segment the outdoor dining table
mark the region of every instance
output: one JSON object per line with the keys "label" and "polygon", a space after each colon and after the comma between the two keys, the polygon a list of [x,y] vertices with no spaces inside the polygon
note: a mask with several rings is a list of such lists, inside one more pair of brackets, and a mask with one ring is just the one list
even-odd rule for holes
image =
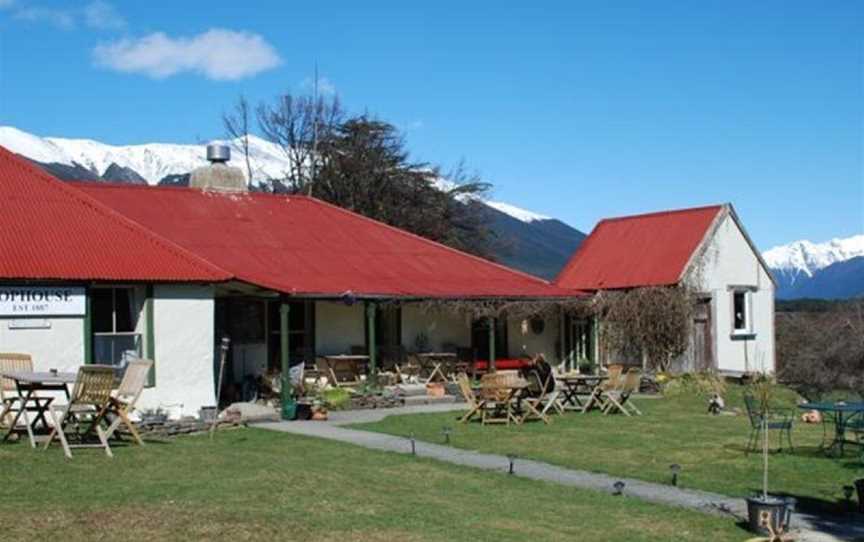
{"label": "outdoor dining table", "polygon": [[[10,379],[15,382],[20,401],[19,409],[3,438],[3,442],[7,441],[16,430],[19,419],[24,416],[31,445],[35,448],[37,440],[42,440],[43,436],[35,434],[40,423],[44,431],[49,429],[46,417],[53,399],[39,394],[41,392],[53,392],[62,391],[69,399],[69,391],[68,386],[76,381],[77,375],[73,372],[59,372],[55,371],[43,372],[30,372],[10,371],[0,373],[0,376]],[[36,413],[32,420],[28,420],[27,412]]]}
{"label": "outdoor dining table", "polygon": [[862,446],[864,444],[860,441],[848,439],[846,436],[846,429],[848,424],[857,418],[864,418],[864,402],[816,402],[812,403],[803,403],[798,405],[799,409],[811,411],[814,410],[822,413],[824,417],[832,418],[835,427],[833,440],[826,448],[823,444],[826,454],[830,455],[833,450],[838,450],[841,457],[844,452],[844,444],[850,444]]}
{"label": "outdoor dining table", "polygon": [[459,370],[456,366],[458,363],[458,359],[456,353],[444,352],[430,352],[426,353],[417,353],[416,356],[422,369],[431,369],[425,383],[428,384],[434,381],[437,375],[444,382],[448,381],[448,376],[452,377],[454,372]]}
{"label": "outdoor dining table", "polygon": [[[605,375],[575,374],[566,374],[555,377],[557,381],[562,384],[562,394],[561,403],[565,409],[587,412],[596,400],[596,389],[609,377]],[[578,397],[580,393],[590,396],[585,403]]]}
{"label": "outdoor dining table", "polygon": [[[521,408],[521,401],[519,401],[520,396],[529,386],[528,382],[521,378],[517,380],[503,384],[493,382],[481,383],[480,390],[495,390],[507,393],[506,401],[502,401],[505,405],[507,419],[512,421],[517,424],[521,424],[526,417],[523,413],[522,417],[517,416],[517,412],[514,406]],[[481,410],[489,400],[481,398]]]}
{"label": "outdoor dining table", "polygon": [[[365,373],[370,359],[369,355],[358,355],[341,354],[335,355],[322,356],[327,364],[329,371],[329,378],[334,386],[349,385],[357,385],[360,381],[360,375]],[[340,375],[344,375],[350,373],[351,379],[348,381],[340,380]]]}

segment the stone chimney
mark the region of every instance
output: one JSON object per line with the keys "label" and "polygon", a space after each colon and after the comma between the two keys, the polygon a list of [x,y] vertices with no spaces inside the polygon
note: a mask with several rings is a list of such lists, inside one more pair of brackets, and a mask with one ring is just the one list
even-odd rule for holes
{"label": "stone chimney", "polygon": [[240,169],[226,164],[230,159],[230,149],[227,145],[219,143],[212,143],[207,146],[207,160],[211,163],[206,166],[200,167],[191,172],[189,184],[194,188],[227,192],[248,192],[248,186],[243,173]]}

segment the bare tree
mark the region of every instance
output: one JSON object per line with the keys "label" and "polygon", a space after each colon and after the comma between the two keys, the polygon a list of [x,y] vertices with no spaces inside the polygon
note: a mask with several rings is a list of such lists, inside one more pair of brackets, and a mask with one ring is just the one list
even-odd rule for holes
{"label": "bare tree", "polygon": [[251,183],[253,180],[253,172],[250,157],[250,108],[245,96],[240,95],[231,113],[223,112],[222,119],[223,125],[232,147],[241,152],[244,158],[247,172],[247,182]]}
{"label": "bare tree", "polygon": [[261,103],[256,110],[256,116],[259,128],[264,137],[279,147],[288,160],[288,169],[285,173],[283,181],[291,192],[310,193],[315,174],[323,167],[321,154],[316,149],[316,141],[327,137],[341,124],[344,114],[337,96],[331,98],[302,96],[296,97],[287,93],[277,97],[272,103]]}
{"label": "bare tree", "polygon": [[670,287],[652,287],[636,288],[625,291],[609,291],[598,295],[598,309],[603,321],[601,331],[607,348],[619,355],[637,357],[644,356],[651,367],[661,371],[668,371],[675,359],[685,353],[689,345],[696,296],[686,284]]}

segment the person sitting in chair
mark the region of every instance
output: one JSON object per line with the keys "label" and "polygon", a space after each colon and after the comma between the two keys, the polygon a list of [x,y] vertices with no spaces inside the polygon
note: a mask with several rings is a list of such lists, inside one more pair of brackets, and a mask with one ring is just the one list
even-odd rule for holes
{"label": "person sitting in chair", "polygon": [[525,392],[526,397],[538,398],[554,390],[555,384],[555,380],[552,375],[553,369],[542,354],[538,354],[531,359],[531,363],[520,370],[520,375],[530,384]]}

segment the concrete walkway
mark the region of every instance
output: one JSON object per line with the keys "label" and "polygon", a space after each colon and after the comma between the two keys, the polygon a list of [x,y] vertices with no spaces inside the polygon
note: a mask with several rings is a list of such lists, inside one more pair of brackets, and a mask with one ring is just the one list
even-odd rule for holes
{"label": "concrete walkway", "polygon": [[[676,488],[671,486],[565,468],[538,461],[523,459],[515,459],[515,475],[526,478],[610,493],[616,480],[625,482],[624,495],[660,504],[689,508],[706,513],[725,515],[741,520],[747,516],[745,500],[697,490]],[[391,415],[464,410],[464,405],[448,404],[369,410],[333,412],[329,422],[269,422],[256,424],[256,427],[343,442],[381,451],[411,454],[411,440],[402,437],[345,428],[340,425],[378,421]],[[793,528],[801,530],[797,540],[817,542],[864,540],[864,523],[814,517],[796,513],[793,520]],[[416,455],[449,463],[491,471],[506,473],[510,467],[507,456],[479,452],[424,442],[415,441]]]}

